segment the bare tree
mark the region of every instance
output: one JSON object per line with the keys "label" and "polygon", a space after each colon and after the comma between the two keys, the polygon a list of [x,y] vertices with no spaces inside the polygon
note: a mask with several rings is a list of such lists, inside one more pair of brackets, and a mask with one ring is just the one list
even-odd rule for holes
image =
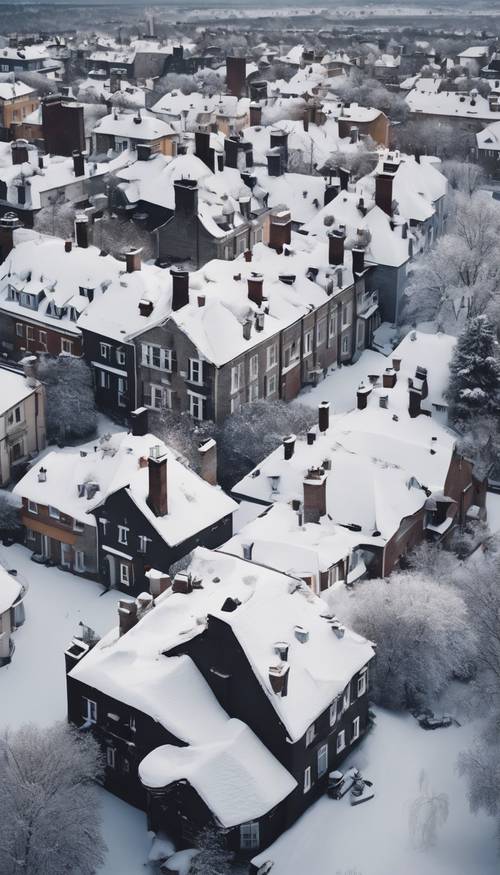
{"label": "bare tree", "polygon": [[410,834],[414,847],[420,850],[428,850],[436,845],[438,828],[444,826],[448,818],[449,810],[449,799],[446,793],[437,794],[432,791],[426,773],[422,770],[419,780],[419,794],[411,805],[409,819]]}
{"label": "bare tree", "polygon": [[101,753],[91,735],[83,735],[63,724],[57,724],[47,730],[30,725],[23,726],[15,733],[5,732],[0,739],[0,866],[1,875],[55,875],[60,872],[75,875],[92,875],[103,864],[106,848],[100,832],[98,800],[95,785],[102,772]]}

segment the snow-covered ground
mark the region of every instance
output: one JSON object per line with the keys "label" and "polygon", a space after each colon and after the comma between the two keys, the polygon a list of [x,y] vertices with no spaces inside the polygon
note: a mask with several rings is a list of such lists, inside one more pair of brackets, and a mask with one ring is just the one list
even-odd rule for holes
{"label": "snow-covered ground", "polygon": [[331,370],[323,381],[313,388],[306,389],[298,396],[297,401],[312,407],[316,408],[321,401],[330,401],[332,412],[339,413],[344,413],[356,407],[356,391],[361,381],[365,380],[367,375],[371,372],[379,374],[390,364],[385,355],[371,350],[365,350],[359,360],[351,365],[345,365]]}
{"label": "snow-covered ground", "polygon": [[487,515],[488,525],[492,534],[500,532],[500,494],[495,494],[491,492],[487,494]]}
{"label": "snow-covered ground", "polygon": [[[343,800],[321,799],[287,832],[273,846],[255,858],[261,863],[273,860],[272,875],[298,875],[305,872],[309,875],[348,875],[474,875],[493,875],[498,873],[494,820],[483,815],[475,816],[470,814],[465,794],[465,781],[458,776],[455,767],[458,753],[469,745],[475,734],[474,725],[431,731],[423,731],[413,718],[379,711],[375,728],[351,757],[349,764],[358,766],[364,775],[375,782],[375,799],[352,808],[347,795]],[[417,850],[413,845],[409,828],[409,813],[411,804],[419,794],[419,778],[424,769],[430,786],[435,794],[448,793],[450,818],[438,834],[436,846],[427,851]]]}

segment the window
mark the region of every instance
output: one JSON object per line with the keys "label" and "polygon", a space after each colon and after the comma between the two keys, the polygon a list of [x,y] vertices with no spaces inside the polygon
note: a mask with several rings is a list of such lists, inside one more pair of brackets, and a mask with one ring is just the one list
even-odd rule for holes
{"label": "window", "polygon": [[117,400],[119,406],[126,406],[127,380],[122,377],[118,377],[118,387]]}
{"label": "window", "polygon": [[129,566],[125,563],[120,563],[120,582],[128,587],[130,582],[129,573]]}
{"label": "window", "polygon": [[16,323],[16,335],[19,337],[24,337],[24,327],[23,323]]}
{"label": "window", "polygon": [[258,376],[258,355],[256,354],[251,357],[250,362],[250,380],[255,380]]}
{"label": "window", "polygon": [[337,753],[341,753],[344,749],[346,745],[345,740],[345,730],[341,730],[338,734],[336,744],[336,751]]}
{"label": "window", "polygon": [[335,699],[333,703],[331,705],[329,711],[329,716],[330,726],[334,726],[336,722],[337,718],[337,699]]}
{"label": "window", "polygon": [[316,332],[316,343],[318,346],[323,344],[326,339],[326,319],[322,319],[317,323]]}
{"label": "window", "polygon": [[305,793],[309,792],[309,791],[311,787],[311,767],[307,767],[304,772],[304,785],[303,792]]}
{"label": "window", "polygon": [[114,769],[116,764],[116,752],[115,748],[111,747],[107,747],[106,752],[106,762],[108,767]]}
{"label": "window", "polygon": [[360,734],[360,717],[358,716],[353,720],[351,742],[355,741],[359,738]]}
{"label": "window", "polygon": [[342,304],[342,324],[343,328],[347,327],[351,321],[351,302],[346,302]]}
{"label": "window", "polygon": [[80,532],[80,533],[84,532],[85,527],[83,523],[75,519],[74,518],[73,525],[73,530],[76,532]]}
{"label": "window", "polygon": [[130,714],[129,723],[130,731],[132,732],[136,732],[136,720],[135,716],[131,715]]}
{"label": "window", "polygon": [[231,393],[234,394],[240,390],[244,382],[243,377],[243,363],[239,363],[231,368]]}
{"label": "window", "polygon": [[72,352],[73,346],[73,342],[72,341],[65,338],[61,338],[61,352],[67,353],[71,354]]}
{"label": "window", "polygon": [[100,354],[102,359],[108,360],[110,356],[110,352],[111,348],[110,344],[109,344],[102,342],[100,344]]}
{"label": "window", "polygon": [[28,502],[28,509],[31,513],[36,514],[38,514],[38,504],[30,500]]}
{"label": "window", "polygon": [[49,516],[53,518],[54,519],[60,519],[60,513],[58,509],[54,507],[49,505]]}
{"label": "window", "polygon": [[26,336],[27,340],[33,340],[34,338],[34,330],[33,326],[27,325],[26,328]]}
{"label": "window", "polygon": [[105,389],[110,389],[110,374],[106,371],[102,370],[98,370],[99,387]]}
{"label": "window", "polygon": [[258,849],[260,845],[259,824],[258,820],[240,825],[240,848],[243,850]]}
{"label": "window", "polygon": [[60,546],[61,554],[61,565],[66,568],[70,567],[70,563],[71,549],[70,545],[63,542],[62,541]]}
{"label": "window", "polygon": [[202,384],[202,364],[199,360],[195,359],[189,359],[189,376],[188,378],[190,382],[200,385]]}
{"label": "window", "polygon": [[108,522],[108,520],[104,518],[99,518],[99,522],[101,526],[103,535],[104,537],[106,534],[106,529]]}
{"label": "window", "polygon": [[242,405],[240,396],[239,395],[231,398],[230,403],[230,410],[231,414],[232,414],[240,410]]}
{"label": "window", "polygon": [[145,536],[141,535],[138,538],[138,549],[141,554],[145,554],[147,551],[147,546],[151,539]]}
{"label": "window", "polygon": [[277,362],[277,344],[273,344],[268,347],[266,352],[267,358],[267,370],[268,370],[276,366]]}
{"label": "window", "polygon": [[116,358],[117,364],[121,365],[125,365],[126,358],[125,351],[123,350],[117,350],[116,353]]}
{"label": "window", "polygon": [[20,423],[22,420],[22,415],[21,406],[17,406],[9,413],[8,417],[8,421],[9,425],[16,423]]}
{"label": "window", "polygon": [[47,335],[45,331],[39,330],[39,340],[40,344],[44,347],[46,347],[47,341]]}
{"label": "window", "polygon": [[363,320],[359,320],[357,327],[357,347],[364,345],[365,333],[365,326]]}
{"label": "window", "polygon": [[32,530],[27,528],[26,533],[26,540],[31,542],[36,541],[36,533]]}
{"label": "window", "polygon": [[123,545],[128,545],[128,535],[129,529],[122,525],[118,525],[118,542]]}
{"label": "window", "polygon": [[304,355],[308,355],[312,353],[313,345],[313,331],[307,331],[304,336]]}
{"label": "window", "polygon": [[350,336],[346,335],[342,338],[342,352],[346,354],[349,353],[350,345],[349,341],[349,337]]}
{"label": "window", "polygon": [[330,313],[329,322],[328,333],[329,339],[335,338],[337,333],[337,316],[336,312]]}
{"label": "window", "polygon": [[357,683],[357,696],[359,697],[365,693],[367,688],[367,674],[365,670],[359,677]]}
{"label": "window", "polygon": [[142,344],[142,364],[148,367],[156,368],[168,371],[172,371],[172,351],[156,345]]}
{"label": "window", "polygon": [[308,729],[306,733],[306,746],[308,746],[312,743],[314,739],[316,734],[315,726],[313,723]]}
{"label": "window", "polygon": [[150,384],[146,389],[145,394],[145,401],[147,406],[157,410],[162,410],[165,406],[165,394],[162,386],[154,384]]}
{"label": "window", "polygon": [[74,569],[78,572],[85,572],[85,559],[83,551],[75,551]]}
{"label": "window", "polygon": [[350,705],[350,684],[348,684],[344,692],[343,697],[342,709],[344,711],[348,709]]}
{"label": "window", "polygon": [[21,459],[24,455],[24,441],[18,441],[11,445],[9,454],[11,463],[12,464],[16,462]]}
{"label": "window", "polygon": [[294,341],[283,349],[283,367],[287,368],[296,361],[299,357],[297,343],[298,342]]}
{"label": "window", "polygon": [[197,420],[204,420],[204,402],[205,400],[203,396],[193,393],[188,393],[189,395],[190,413],[193,418]]}
{"label": "window", "polygon": [[266,397],[273,395],[276,391],[277,382],[276,375],[274,374],[268,377],[266,383]]}
{"label": "window", "polygon": [[259,396],[259,386],[258,381],[254,381],[249,387],[249,402],[253,402],[258,400]]}
{"label": "window", "polygon": [[91,723],[96,723],[97,719],[97,706],[96,702],[85,697],[82,697],[83,712],[83,716],[85,720]]}
{"label": "window", "polygon": [[317,769],[319,778],[323,776],[327,772],[328,768],[328,744],[324,744],[318,749],[317,754]]}

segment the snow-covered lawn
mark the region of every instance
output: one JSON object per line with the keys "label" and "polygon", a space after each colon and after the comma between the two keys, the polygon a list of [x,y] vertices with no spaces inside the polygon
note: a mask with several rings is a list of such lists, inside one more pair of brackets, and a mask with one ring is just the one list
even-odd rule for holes
{"label": "snow-covered lawn", "polygon": [[356,391],[361,381],[366,380],[367,375],[372,372],[379,374],[390,364],[386,356],[372,350],[365,350],[358,361],[351,365],[344,365],[329,372],[326,378],[319,383],[316,387],[304,390],[297,398],[299,402],[316,408],[321,401],[330,401],[333,413],[344,413],[356,407]]}
{"label": "snow-covered lawn", "polygon": [[[431,731],[423,731],[413,718],[379,711],[375,728],[351,757],[350,764],[358,766],[366,777],[374,780],[375,799],[351,808],[348,796],[338,801],[323,797],[286,833],[272,846],[256,858],[260,863],[273,859],[272,875],[348,875],[489,875],[498,873],[494,820],[485,816],[470,815],[465,794],[465,782],[458,775],[455,768],[458,753],[469,745],[475,734],[474,725]],[[449,798],[449,819],[439,832],[436,846],[428,851],[416,850],[412,844],[409,828],[409,807],[419,793],[419,775],[423,769],[435,794],[447,793]]]}

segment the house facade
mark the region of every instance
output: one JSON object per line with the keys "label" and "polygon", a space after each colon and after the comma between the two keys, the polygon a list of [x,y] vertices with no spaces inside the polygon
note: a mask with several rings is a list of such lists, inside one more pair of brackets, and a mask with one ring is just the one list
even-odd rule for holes
{"label": "house facade", "polygon": [[43,385],[31,376],[26,376],[5,368],[0,368],[0,486],[4,487],[19,475],[33,457],[46,447],[45,393]]}

